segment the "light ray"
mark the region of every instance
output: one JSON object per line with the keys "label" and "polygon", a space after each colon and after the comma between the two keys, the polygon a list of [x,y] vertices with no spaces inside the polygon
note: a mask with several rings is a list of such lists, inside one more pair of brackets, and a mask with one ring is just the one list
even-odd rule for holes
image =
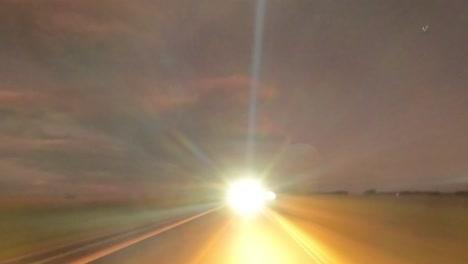
{"label": "light ray", "polygon": [[257,114],[257,98],[259,86],[262,54],[263,37],[264,29],[264,24],[267,0],[257,0],[255,16],[255,22],[252,57],[250,89],[250,96],[248,116],[248,130],[247,153],[247,166],[252,167],[255,155],[255,141],[254,139],[256,130]]}

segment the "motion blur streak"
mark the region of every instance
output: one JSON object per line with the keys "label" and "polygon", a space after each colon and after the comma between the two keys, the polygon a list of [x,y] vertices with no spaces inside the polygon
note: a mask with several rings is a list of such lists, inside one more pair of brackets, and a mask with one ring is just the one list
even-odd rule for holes
{"label": "motion blur streak", "polygon": [[255,264],[260,263],[273,264],[296,263],[308,263],[312,264],[319,263],[312,258],[285,232],[271,219],[262,213],[245,217],[238,217],[227,209],[217,211],[194,220],[169,231],[153,237],[127,248],[104,257],[93,262],[95,264],[120,263],[124,264],[131,263],[155,263],[156,259],[158,263],[185,264],[220,264]]}
{"label": "motion blur streak", "polygon": [[271,154],[273,154],[268,162],[261,172],[260,177],[264,178],[271,174],[272,170],[277,166],[281,158],[285,153],[287,148],[290,143],[289,139],[285,139],[280,146],[276,151]]}
{"label": "motion blur streak", "polygon": [[211,254],[198,263],[222,263],[235,264],[248,264],[265,263],[269,264],[292,263],[322,263],[311,258],[300,248],[279,229],[274,224],[271,220],[262,215],[258,215],[249,219],[242,218],[234,222],[230,225],[230,233],[225,236],[223,242],[221,237],[216,246],[211,247]]}
{"label": "motion blur streak", "polygon": [[[238,235],[234,238],[232,250],[232,258],[236,260],[232,262],[237,263],[290,263],[291,256],[287,250],[274,250],[277,238],[270,235],[269,230],[259,229],[256,225],[246,222],[239,227]],[[276,251],[276,254],[271,253]]]}
{"label": "motion blur streak", "polygon": [[198,148],[194,142],[180,132],[174,131],[173,134],[175,137],[180,143],[183,146],[187,149],[200,161],[209,166],[215,170],[218,170],[212,159],[210,159],[199,147]]}
{"label": "motion blur streak", "polygon": [[202,263],[201,261],[209,252],[214,245],[214,244],[218,242],[219,240],[224,234],[228,228],[228,227],[232,225],[232,220],[227,222],[213,235],[213,236],[206,241],[207,245],[203,248],[199,250],[198,254],[193,257],[193,262],[192,260],[191,264],[197,264]]}
{"label": "motion blur streak", "polygon": [[263,213],[247,218],[238,218],[233,221],[215,243],[211,242],[209,251],[204,258],[199,258],[197,263],[205,263],[248,264],[266,263],[270,264],[291,263],[320,263],[312,258],[299,246],[273,221]]}
{"label": "motion blur streak", "polygon": [[260,78],[260,74],[262,54],[262,47],[264,26],[264,22],[266,10],[266,0],[257,0],[255,21],[254,38],[252,58],[251,73],[251,78],[250,97],[248,117],[248,131],[247,154],[247,165],[250,167],[253,162],[255,145],[254,140],[256,120],[257,110],[257,97],[259,86]]}
{"label": "motion blur streak", "polygon": [[312,240],[311,238],[306,236],[301,230],[292,223],[282,216],[275,212],[268,210],[267,213],[268,217],[272,219],[286,232],[292,237],[294,241],[302,247],[312,259],[318,263],[322,264],[326,264],[339,263],[331,260],[330,254],[326,252],[317,241]]}
{"label": "motion blur streak", "polygon": [[92,261],[103,257],[127,247],[154,236],[166,231],[167,231],[194,220],[203,216],[219,210],[221,207],[211,209],[203,212],[196,215],[172,224],[154,231],[144,235],[132,239],[123,243],[114,246],[93,254],[89,256],[84,257],[84,258],[73,261],[72,263],[77,264],[88,263]]}
{"label": "motion blur streak", "polygon": [[401,197],[323,196],[307,197],[287,196],[283,194],[258,214],[240,217],[227,208],[205,215],[190,222],[95,261],[94,264],[117,264],[150,263],[191,264],[241,264],[260,263],[273,264],[277,263],[338,264],[371,263],[386,264],[437,264],[444,263],[457,264],[468,263],[468,255],[466,251],[466,240],[468,236],[468,221],[466,217],[467,201],[464,197]]}

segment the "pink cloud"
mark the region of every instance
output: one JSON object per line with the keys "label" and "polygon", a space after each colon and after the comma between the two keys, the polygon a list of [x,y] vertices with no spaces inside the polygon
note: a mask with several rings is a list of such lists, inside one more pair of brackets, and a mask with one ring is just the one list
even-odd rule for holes
{"label": "pink cloud", "polygon": [[[249,95],[250,95],[249,90],[251,86],[251,81],[249,77],[244,75],[230,75],[232,76],[217,77],[204,79],[195,81],[190,84],[201,96],[212,93],[217,92],[222,92],[226,93],[227,97],[233,97],[240,101],[244,102],[248,101]],[[277,98],[279,92],[275,87],[261,83],[259,91],[259,100],[273,100]]]}
{"label": "pink cloud", "polygon": [[199,101],[195,96],[186,95],[174,96],[157,91],[153,94],[147,95],[142,97],[141,100],[143,110],[147,112],[158,113],[166,112],[171,110],[193,104]]}

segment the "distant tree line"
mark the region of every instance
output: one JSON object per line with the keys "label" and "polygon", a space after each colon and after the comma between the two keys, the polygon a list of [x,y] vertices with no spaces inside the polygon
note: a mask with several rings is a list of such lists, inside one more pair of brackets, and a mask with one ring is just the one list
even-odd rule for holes
{"label": "distant tree line", "polygon": [[468,190],[463,190],[465,191],[457,191],[453,194],[457,195],[461,195],[468,196]]}
{"label": "distant tree line", "polygon": [[[423,195],[430,196],[449,195],[464,196],[468,196],[468,190],[457,191],[453,192],[428,191],[408,190],[387,192],[383,191],[378,191],[375,189],[368,189],[364,191],[361,194],[370,196],[375,195],[402,196]],[[282,193],[286,193],[300,195],[349,195],[349,192],[345,190],[320,191],[309,191],[290,189],[286,189],[281,191]]]}
{"label": "distant tree line", "polygon": [[339,195],[348,195],[349,193],[348,191],[344,190],[334,190],[336,191],[321,192],[317,192],[317,194],[324,194]]}
{"label": "distant tree line", "polygon": [[431,191],[427,191],[407,190],[400,191],[386,192],[379,192],[375,189],[368,189],[363,192],[364,195],[393,195],[397,196],[422,195],[436,196],[441,195],[460,195],[460,196],[464,195],[468,195],[468,190],[459,191],[453,192],[449,192]]}

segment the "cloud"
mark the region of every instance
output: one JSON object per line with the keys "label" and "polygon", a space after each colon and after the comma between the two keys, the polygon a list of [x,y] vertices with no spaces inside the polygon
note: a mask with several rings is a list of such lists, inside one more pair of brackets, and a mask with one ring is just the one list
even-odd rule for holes
{"label": "cloud", "polygon": [[145,111],[157,114],[162,113],[176,109],[182,108],[188,105],[196,103],[198,99],[193,96],[182,95],[180,96],[164,94],[165,93],[156,93],[158,94],[146,95],[141,98],[142,102],[143,111]]}
{"label": "cloud", "polygon": [[[14,174],[43,175],[41,190],[46,194],[49,186],[93,186],[124,195],[125,184],[153,186],[176,182],[211,181],[219,170],[243,166],[247,134],[254,5],[249,1],[118,1],[0,0],[0,151],[2,165]],[[352,3],[344,5],[300,1],[296,3],[272,3],[268,6],[256,128],[257,158],[261,169],[276,156],[277,171],[295,169],[298,175],[310,173],[313,185],[334,188],[378,187],[417,182],[419,178],[435,179],[466,174],[465,125],[467,97],[465,67],[460,64],[465,44],[457,39],[464,31],[458,15],[467,8],[443,7],[451,19],[440,19],[438,4],[427,5],[429,12],[422,19],[416,9],[402,9]],[[430,34],[421,35],[413,33],[411,24],[420,29],[419,19],[434,21]],[[291,158],[303,155],[308,158]]]}
{"label": "cloud", "polygon": [[11,111],[20,113],[24,113],[28,111],[28,109],[40,110],[42,108],[47,106],[51,98],[48,98],[48,96],[43,94],[31,92],[20,91],[12,89],[2,89],[0,92],[0,109],[8,111]]}
{"label": "cloud", "polygon": [[[213,93],[222,93],[226,94],[226,97],[234,99],[240,102],[245,103],[250,99],[251,80],[249,76],[237,74],[238,75],[234,75],[222,77],[216,77],[197,80],[188,84],[190,86],[195,88],[198,92],[202,96]],[[259,100],[263,101],[274,100],[278,97],[278,90],[274,87],[269,85],[261,84],[259,88]]]}
{"label": "cloud", "polygon": [[69,13],[54,13],[47,22],[39,26],[44,30],[48,30],[62,32],[67,32],[68,34],[83,35],[96,38],[108,38],[115,34],[127,34],[133,31],[126,24],[118,21],[104,21],[78,13],[71,14]]}
{"label": "cloud", "polygon": [[[0,4],[0,31],[5,38],[0,47],[0,68],[9,69],[0,73],[3,84],[0,93],[0,107],[3,121],[0,127],[0,145],[3,158],[15,160],[15,166],[29,170],[31,174],[58,175],[63,177],[60,183],[44,177],[43,192],[48,193],[46,186],[98,184],[113,186],[124,186],[131,183],[146,184],[180,181],[192,181],[210,170],[198,155],[207,151],[223,138],[228,141],[245,138],[246,112],[251,80],[235,58],[238,54],[222,52],[219,47],[229,46],[238,51],[245,50],[245,58],[249,58],[250,32],[237,26],[241,20],[243,25],[249,25],[248,13],[250,5],[236,1],[193,4],[158,1],[136,3],[132,1],[51,1],[5,1]],[[264,138],[277,137],[281,129],[267,117],[261,117],[258,131]],[[263,84],[259,96],[261,103],[266,105],[276,100],[278,93],[274,86]],[[223,71],[213,71],[219,61],[229,62]],[[229,35],[238,35],[238,43],[222,41]],[[218,41],[206,42],[206,36],[217,36]],[[231,29],[228,33],[221,24],[227,25]]]}

